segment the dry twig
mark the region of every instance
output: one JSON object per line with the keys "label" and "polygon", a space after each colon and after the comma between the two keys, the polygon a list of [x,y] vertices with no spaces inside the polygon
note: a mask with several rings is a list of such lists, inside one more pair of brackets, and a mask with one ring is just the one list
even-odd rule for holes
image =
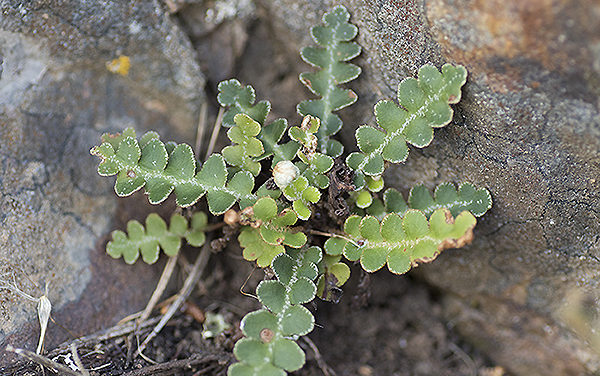
{"label": "dry twig", "polygon": [[306,336],[302,337],[304,341],[311,349],[314,353],[317,364],[325,376],[336,376],[335,372],[325,361],[322,357],[318,348],[310,338]]}
{"label": "dry twig", "polygon": [[213,129],[207,150],[204,160],[208,159],[208,158],[212,153],[214,149],[221,125],[224,113],[224,109],[222,106],[219,110]]}
{"label": "dry twig", "polygon": [[150,334],[145,339],[140,345],[134,355],[136,356],[143,352],[149,343],[162,329],[170,319],[182,305],[184,301],[188,298],[193,288],[201,276],[210,256],[209,247],[209,241],[205,245],[201,250],[199,255],[190,273],[186,279],[183,287],[178,294],[176,299],[166,312]]}
{"label": "dry twig", "polygon": [[75,371],[52,360],[45,357],[24,349],[17,349],[10,345],[6,346],[6,351],[13,352],[18,355],[28,359],[55,371],[61,375],[79,376],[83,376],[83,374]]}

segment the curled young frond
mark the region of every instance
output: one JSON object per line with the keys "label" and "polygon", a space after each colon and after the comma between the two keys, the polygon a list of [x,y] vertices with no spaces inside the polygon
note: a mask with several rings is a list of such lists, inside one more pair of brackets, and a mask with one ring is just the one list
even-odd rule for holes
{"label": "curled young frond", "polygon": [[302,174],[308,181],[310,185],[314,185],[320,189],[326,189],[329,185],[329,179],[326,174],[333,166],[333,158],[323,153],[317,152],[318,144],[318,139],[316,134],[320,128],[320,120],[307,114],[304,118],[300,127],[290,127],[289,134],[293,141],[298,142],[301,146],[297,153],[300,160],[298,167]]}

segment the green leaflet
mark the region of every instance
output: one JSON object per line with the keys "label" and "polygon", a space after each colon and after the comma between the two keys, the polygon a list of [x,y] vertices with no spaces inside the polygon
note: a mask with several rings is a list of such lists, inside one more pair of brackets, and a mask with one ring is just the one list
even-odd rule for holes
{"label": "green leaflet", "polygon": [[362,176],[355,177],[354,184],[357,191],[354,195],[355,201],[357,207],[363,209],[368,208],[374,203],[373,196],[370,192],[377,192],[381,191],[384,187],[384,181],[383,177],[379,176],[364,176],[360,175]]}
{"label": "green leaflet", "polygon": [[234,346],[234,354],[239,361],[228,368],[228,376],[257,375],[285,375],[301,368],[305,362],[305,354],[293,339],[307,334],[312,331],[315,321],[311,312],[301,305],[314,299],[317,288],[314,282],[318,273],[317,265],[321,262],[322,252],[317,246],[306,249],[291,249],[277,256],[271,265],[277,279],[262,281],[257,288],[257,295],[264,308],[250,313],[243,318],[240,326],[245,336]]}
{"label": "green leaflet", "polygon": [[91,149],[90,153],[101,158],[97,173],[103,176],[117,175],[115,186],[115,193],[120,197],[129,196],[144,186],[150,203],[155,204],[161,203],[174,191],[177,205],[183,207],[191,206],[206,194],[211,214],[222,214],[238,201],[250,204],[257,200],[252,191],[254,187],[254,177],[246,171],[240,171],[228,180],[225,159],[219,154],[214,154],[204,163],[199,171],[191,147],[186,144],[165,144],[159,140],[154,132],[147,133],[138,141],[133,130],[129,128],[121,136],[103,136],[104,143]]}
{"label": "green leaflet", "polygon": [[338,141],[332,140],[328,137],[336,134],[342,127],[342,121],[334,112],[352,104],[358,99],[355,91],[339,88],[337,85],[349,82],[359,76],[361,72],[360,67],[346,62],[359,55],[361,50],[359,45],[351,41],[357,35],[357,28],[348,22],[350,13],[342,6],[336,6],[333,10],[323,16],[324,26],[314,26],[311,30],[311,34],[314,40],[320,47],[306,47],[301,52],[302,59],[321,70],[314,72],[300,74],[300,81],[312,92],[322,99],[302,101],[297,107],[297,112],[303,116],[310,115],[320,118],[322,125],[318,133],[319,150],[323,153],[335,158],[342,154],[343,147]]}
{"label": "green leaflet", "polygon": [[238,238],[240,245],[243,250],[243,256],[245,260],[252,261],[256,260],[258,267],[268,267],[276,255],[283,253],[285,249],[283,245],[274,245],[266,243],[262,238],[258,229],[247,226],[242,229]]}
{"label": "green leaflet", "polygon": [[337,255],[342,254],[350,261],[360,260],[361,266],[368,272],[374,272],[387,264],[390,271],[396,274],[402,274],[421,263],[433,261],[442,250],[450,248],[458,248],[472,241],[472,230],[476,223],[475,217],[469,212],[462,212],[455,219],[447,209],[439,209],[433,212],[429,220],[423,213],[417,210],[410,209],[401,216],[394,213],[386,215],[381,221],[372,216],[351,216],[346,220],[344,228],[347,237],[328,241],[325,246],[325,251],[330,255]]}
{"label": "green leaflet", "polygon": [[106,250],[111,257],[116,258],[123,257],[126,263],[131,264],[135,262],[141,253],[143,261],[149,264],[156,262],[159,256],[159,250],[163,249],[166,255],[175,256],[181,247],[181,239],[184,238],[188,244],[197,247],[201,246],[205,240],[204,229],[207,223],[207,215],[202,212],[195,212],[190,222],[179,214],[172,214],[169,227],[157,213],[152,213],[146,218],[145,227],[137,221],[132,220],[127,223],[127,233],[117,230],[112,232],[112,240],[107,243]]}
{"label": "green leaflet", "polygon": [[222,151],[223,156],[230,165],[239,167],[243,170],[250,172],[253,176],[257,176],[260,172],[261,167],[259,162],[256,162],[253,157],[258,157],[264,153],[263,143],[255,137],[261,132],[261,127],[259,123],[255,121],[249,116],[245,114],[240,113],[234,116],[235,126],[231,127],[227,133],[229,138],[235,145],[225,147]]}
{"label": "green leaflet", "polygon": [[461,88],[466,81],[467,74],[464,67],[445,64],[442,68],[441,74],[434,66],[426,65],[419,69],[418,79],[408,78],[404,80],[399,84],[397,97],[400,107],[391,101],[380,101],[375,107],[375,115],[379,126],[383,131],[367,126],[360,126],[356,132],[356,139],[360,152],[351,153],[347,158],[347,164],[352,169],[370,176],[380,176],[384,170],[384,161],[399,163],[406,160],[408,153],[407,142],[414,146],[421,148],[429,145],[433,137],[433,128],[442,127],[448,124],[452,120],[453,111],[449,104],[457,103],[461,96]]}
{"label": "green leaflet", "polygon": [[262,197],[254,205],[251,210],[246,211],[247,214],[242,214],[242,223],[247,222],[253,223],[253,225],[245,227],[241,232],[239,238],[240,244],[243,249],[243,257],[247,260],[252,261],[256,260],[259,267],[266,267],[270,266],[274,257],[284,252],[285,250],[284,246],[295,248],[299,248],[305,245],[307,239],[306,235],[291,228],[297,221],[297,216],[295,212],[289,209],[285,209],[280,212],[274,199],[270,197]]}
{"label": "green leaflet", "polygon": [[383,196],[383,203],[379,200],[375,200],[367,209],[368,214],[381,218],[389,213],[396,213],[402,216],[409,208],[421,210],[428,218],[435,210],[442,208],[448,209],[454,217],[463,211],[468,211],[476,217],[480,217],[490,209],[492,205],[491,195],[487,189],[483,188],[478,189],[470,183],[461,183],[458,189],[451,183],[442,183],[436,187],[433,198],[424,185],[420,184],[412,188],[409,195],[407,204],[400,192],[392,188],[387,189]]}

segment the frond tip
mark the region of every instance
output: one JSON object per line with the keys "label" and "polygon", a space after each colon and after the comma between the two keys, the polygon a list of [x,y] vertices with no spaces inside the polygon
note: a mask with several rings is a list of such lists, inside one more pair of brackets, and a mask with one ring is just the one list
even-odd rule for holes
{"label": "frond tip", "polygon": [[408,198],[408,203],[399,191],[393,188],[387,189],[383,195],[383,201],[379,199],[374,199],[367,209],[368,214],[381,218],[390,213],[395,213],[402,216],[409,208],[419,210],[429,218],[434,211],[445,207],[454,217],[463,211],[468,211],[476,217],[480,217],[486,213],[492,206],[492,198],[490,192],[484,188],[477,188],[473,184],[466,182],[459,185],[458,190],[453,183],[444,182],[436,187],[433,196],[423,184],[418,184],[411,189]]}
{"label": "frond tip", "polygon": [[342,128],[342,122],[338,115],[332,113],[353,104],[357,100],[357,96],[354,91],[338,87],[338,85],[352,81],[360,75],[361,71],[360,67],[347,62],[360,54],[361,49],[359,45],[351,41],[356,35],[358,31],[356,26],[348,22],[350,15],[344,6],[337,6],[330,12],[326,13],[323,17],[323,26],[314,26],[311,30],[311,35],[319,47],[306,47],[300,52],[304,61],[320,69],[316,72],[304,73],[300,74],[300,81],[313,93],[318,95],[320,99],[302,101],[297,107],[298,113],[303,116],[310,115],[317,117],[321,120],[322,125],[318,132],[319,150],[323,153],[335,158],[342,154],[343,146],[337,141],[329,138]]}
{"label": "frond tip", "polygon": [[467,73],[464,67],[445,64],[441,72],[431,65],[425,65],[419,69],[418,79],[408,78],[402,81],[399,85],[397,94],[399,105],[389,100],[380,101],[375,107],[375,114],[377,122],[381,130],[368,126],[360,126],[356,132],[356,139],[360,152],[351,153],[347,158],[347,164],[352,169],[370,176],[377,176],[382,174],[384,170],[384,161],[395,163],[400,163],[405,161],[408,155],[407,143],[419,148],[429,145],[433,138],[433,128],[444,127],[452,120],[453,111],[449,104],[457,103],[461,97],[461,88],[466,81]]}

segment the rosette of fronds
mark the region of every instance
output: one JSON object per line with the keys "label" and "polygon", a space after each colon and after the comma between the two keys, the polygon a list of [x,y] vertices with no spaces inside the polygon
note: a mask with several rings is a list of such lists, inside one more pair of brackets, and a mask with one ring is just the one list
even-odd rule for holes
{"label": "rosette of fronds", "polygon": [[207,215],[202,212],[195,212],[189,222],[183,215],[175,214],[171,216],[169,225],[155,212],[147,216],[144,227],[140,222],[132,220],[127,223],[127,233],[119,230],[112,231],[112,240],[107,243],[106,250],[109,255],[114,258],[123,257],[126,263],[133,264],[141,255],[144,262],[151,264],[158,260],[160,248],[167,256],[175,256],[178,252],[184,239],[190,246],[199,247],[204,243],[206,238],[204,232],[207,222]]}
{"label": "rosette of fronds", "polygon": [[228,371],[228,376],[265,375],[286,375],[286,372],[293,372],[301,368],[305,362],[305,353],[295,341],[301,336],[308,334],[313,330],[315,320],[311,312],[302,305],[315,299],[317,288],[314,282],[318,275],[317,264],[321,261],[322,252],[317,246],[306,249],[289,249],[275,258],[272,263],[272,269],[277,279],[259,282],[256,292],[257,296],[263,307],[262,309],[249,313],[242,319],[241,328],[245,337],[238,341],[234,348],[234,354],[239,362],[232,365]]}
{"label": "rosette of fronds", "polygon": [[287,208],[279,211],[276,201],[268,196],[260,199],[250,208],[248,208],[241,213],[241,224],[250,223],[241,230],[239,237],[240,246],[243,248],[243,257],[247,260],[252,261],[256,261],[259,267],[266,267],[270,266],[274,258],[285,251],[285,246],[295,248],[300,248],[306,244],[307,238],[305,234],[291,227],[296,224],[298,218],[295,212]]}
{"label": "rosette of fronds", "polygon": [[439,209],[433,212],[429,220],[420,210],[408,209],[403,216],[393,213],[389,214],[380,220],[373,216],[350,216],[346,221],[344,227],[345,235],[332,241],[328,241],[325,246],[326,254],[334,256],[342,255],[350,261],[359,261],[364,270],[368,272],[375,272],[387,264],[389,270],[396,274],[402,274],[421,263],[431,262],[444,250],[450,248],[459,248],[470,243],[473,237],[473,229],[476,223],[475,217],[469,212],[462,212],[455,219],[447,209]]}
{"label": "rosette of fronds", "polygon": [[453,111],[449,104],[457,103],[461,97],[461,88],[466,81],[467,74],[464,67],[445,64],[441,72],[430,64],[419,68],[418,79],[408,78],[399,83],[397,95],[399,105],[389,100],[380,101],[375,107],[375,115],[379,129],[368,126],[362,126],[357,129],[356,134],[357,145],[360,151],[352,153],[347,157],[347,165],[359,174],[364,174],[370,176],[380,176],[384,171],[384,161],[395,163],[404,162],[408,155],[408,148],[407,143],[419,148],[429,145],[433,138],[433,128],[446,126],[451,120],[453,115]]}
{"label": "rosette of fronds", "polygon": [[183,207],[191,206],[199,200],[205,194],[212,214],[221,214],[228,210],[233,204],[239,201],[241,206],[248,206],[256,201],[256,196],[251,192],[254,188],[254,179],[251,173],[244,171],[238,172],[229,179],[226,164],[222,155],[215,153],[198,169],[198,163],[190,146],[186,144],[162,143],[155,132],[148,132],[137,141],[135,131],[130,127],[121,134],[114,135],[106,134],[102,137],[102,144],[91,149],[91,154],[101,157],[97,172],[103,176],[117,175],[115,186],[115,193],[121,197],[128,196],[140,189],[145,188],[150,203],[155,204],[161,203],[174,191],[177,205]]}
{"label": "rosette of fronds", "polygon": [[300,74],[300,80],[311,92],[320,97],[320,99],[302,101],[297,107],[297,112],[303,116],[310,115],[317,117],[321,120],[321,126],[318,132],[319,151],[334,158],[341,156],[344,147],[337,141],[330,138],[342,128],[342,120],[333,112],[353,104],[357,99],[356,92],[337,86],[353,80],[361,74],[361,68],[347,62],[360,54],[361,49],[359,45],[351,41],[357,34],[356,26],[348,22],[350,13],[342,6],[337,6],[330,12],[324,14],[323,19],[324,25],[311,27],[311,36],[319,47],[306,47],[302,49],[301,54],[303,60],[315,67],[321,68],[315,72],[305,73]]}
{"label": "rosette of fronds", "polygon": [[[361,126],[355,131],[358,151],[346,156],[346,165],[334,166],[334,160],[343,153],[343,146],[332,138],[342,128],[342,121],[335,112],[354,103],[358,97],[354,92],[339,86],[356,78],[362,70],[348,61],[360,54],[360,47],[352,41],[358,32],[344,7],[338,6],[323,16],[323,25],[312,27],[311,34],[318,46],[302,49],[302,59],[318,69],[300,75],[300,81],[319,98],[301,102],[296,109],[304,117],[300,126],[289,127],[285,118],[266,123],[272,105],[266,100],[257,101],[254,89],[233,79],[219,83],[218,101],[225,111],[222,122],[232,143],[200,164],[187,144],[163,143],[155,132],[148,132],[138,139],[130,127],[120,134],[104,134],[101,145],[92,148],[91,153],[101,158],[98,173],[104,176],[116,175],[115,191],[118,196],[128,196],[144,187],[151,204],[159,204],[173,193],[179,207],[190,207],[205,195],[211,214],[218,215],[230,210],[223,222],[232,227],[226,237],[239,230],[238,238],[244,258],[272,271],[257,287],[256,294],[263,308],[245,315],[240,324],[244,337],[235,344],[234,354],[238,361],[228,369],[228,376],[284,376],[301,368],[305,362],[305,353],[295,341],[313,330],[315,323],[312,313],[304,306],[316,297],[336,302],[341,298],[341,286],[351,277],[348,262],[358,262],[366,272],[374,272],[386,266],[392,273],[403,274],[421,263],[431,262],[445,249],[461,247],[471,242],[476,219],[492,207],[490,193],[469,183],[439,185],[432,194],[422,185],[414,186],[406,200],[397,189],[386,188],[382,175],[387,164],[404,162],[408,155],[408,144],[421,148],[431,144],[434,128],[448,125],[454,113],[450,105],[459,102],[467,71],[461,66],[444,65],[441,71],[428,64],[419,69],[418,78],[407,78],[398,85],[398,104],[388,100],[381,101],[374,107],[377,127]],[[114,231],[106,252],[131,264],[141,256],[146,263],[155,263],[161,251],[170,256],[176,255],[184,242],[197,247],[205,242],[206,215],[196,211],[189,220],[175,213],[168,224],[156,214],[149,215],[144,224],[130,220],[125,231]],[[342,231],[323,232],[324,223],[333,216],[346,216],[350,209],[353,214],[345,219]],[[307,235],[328,237],[323,250],[311,246]],[[270,157],[272,177],[262,168]],[[325,188],[328,201],[318,205]],[[324,208],[329,215],[322,213],[318,218],[313,212]],[[317,223],[299,222],[319,218]],[[255,188],[255,179],[262,184]]]}

